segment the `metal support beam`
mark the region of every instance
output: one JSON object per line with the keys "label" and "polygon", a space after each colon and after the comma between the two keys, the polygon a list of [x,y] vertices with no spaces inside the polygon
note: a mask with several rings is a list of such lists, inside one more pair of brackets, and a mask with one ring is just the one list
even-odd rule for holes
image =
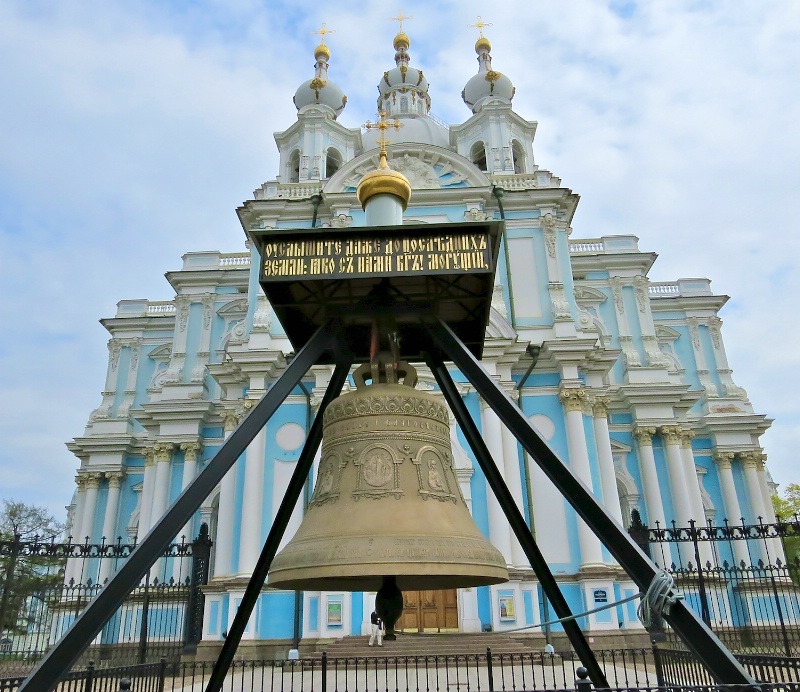
{"label": "metal support beam", "polygon": [[[495,382],[449,327],[441,321],[428,320],[429,330],[434,342],[467,378],[574,509],[606,547],[641,590],[646,591],[659,573],[659,569],[639,548],[628,534],[600,505],[593,494],[570,470],[540,436],[512,400]],[[756,684],[753,679],[716,636],[683,600],[678,600],[665,618],[687,646],[720,684]]]}
{"label": "metal support beam", "polygon": [[38,692],[52,689],[71,668],[75,661],[113,615],[142,577],[163,553],[181,527],[185,525],[305,374],[319,359],[322,354],[337,344],[331,322],[319,329],[296,355],[281,376],[225,442],[214,457],[173,503],[122,565],[120,569],[82,612],[63,636],[38,664],[19,688],[21,692]]}
{"label": "metal support beam", "polygon": [[[543,590],[559,618],[571,617],[572,613],[530,530],[517,506],[484,441],[443,362],[437,358],[428,363],[441,390],[473,451],[480,466],[541,584]],[[563,623],[564,630],[581,661],[588,671],[595,688],[602,689],[610,688],[604,673],[600,667],[593,652],[576,621],[570,620]]]}
{"label": "metal support beam", "polygon": [[206,692],[219,692],[222,686],[239,645],[246,626],[251,616],[267,577],[269,569],[278,549],[295,506],[299,498],[313,464],[314,458],[322,440],[323,424],[323,414],[330,402],[338,396],[348,375],[352,361],[348,358],[337,365],[309,432],[296,466],[255,567],[215,665],[206,688]]}

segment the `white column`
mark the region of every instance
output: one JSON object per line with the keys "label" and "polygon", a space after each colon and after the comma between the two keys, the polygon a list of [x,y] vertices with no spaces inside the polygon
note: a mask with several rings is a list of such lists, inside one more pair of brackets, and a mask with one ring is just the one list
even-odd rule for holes
{"label": "white column", "polygon": [[[759,459],[756,463],[759,486],[761,490],[765,511],[768,519],[764,520],[770,523],[777,523],[777,518],[769,488],[767,481],[766,466],[766,454],[761,454]],[[786,564],[786,556],[782,541],[778,539],[774,539],[770,541],[770,555],[773,565],[776,559],[780,559],[783,564]]]}
{"label": "white column", "polygon": [[[84,476],[79,474],[75,478],[78,491],[75,497],[76,506],[75,508],[71,530],[71,539],[73,544],[77,544],[83,542],[79,535],[82,529],[82,523],[86,498],[86,489]],[[64,584],[69,584],[71,580],[77,581],[79,579],[81,560],[75,558],[67,559],[64,578]]]}
{"label": "white column", "polygon": [[144,452],[145,460],[138,526],[137,538],[140,542],[149,531],[151,524],[151,512],[155,482],[155,467],[154,452],[151,447]]}
{"label": "white column", "polygon": [[93,539],[94,522],[98,493],[99,483],[102,475],[98,473],[90,473],[86,475],[86,499],[84,507],[80,537],[82,542],[88,537],[90,544]]}
{"label": "white column", "polygon": [[[195,477],[197,472],[197,456],[202,446],[197,442],[186,442],[180,444],[180,448],[184,453],[184,460],[181,488],[182,492],[192,481]],[[176,581],[185,582],[191,575],[191,567],[192,559],[187,557],[177,558],[174,563],[173,574]],[[186,543],[191,543],[195,537],[193,529],[193,522],[191,518],[184,526],[177,537],[177,541],[185,540]]]}
{"label": "white column", "polygon": [[[217,529],[215,539],[214,577],[232,574],[232,554],[236,485],[236,464],[234,464],[221,481],[217,520]],[[226,440],[235,428],[239,420],[234,411],[226,411],[224,421]]]}
{"label": "white column", "polygon": [[[696,527],[702,527],[707,525],[700,487],[700,483],[697,472],[690,440],[695,436],[693,432],[684,428],[681,431],[681,454],[683,462],[685,479],[689,495],[689,501],[692,517],[696,523]],[[704,566],[710,562],[715,565],[715,558],[711,543],[707,541],[701,541],[698,547],[701,561]]]}
{"label": "white column", "polygon": [[[654,529],[658,526],[663,529],[666,523],[657,474],[652,445],[652,436],[657,432],[654,427],[641,426],[637,425],[633,432],[634,436],[637,440],[639,448],[639,460],[649,528]],[[663,556],[659,545],[652,551],[654,560],[659,566],[664,567],[668,560]]]}
{"label": "white column", "polygon": [[170,485],[170,464],[173,450],[175,446],[171,443],[157,443],[154,447],[155,458],[156,464],[154,488],[150,521],[150,529],[154,526],[166,511],[168,505]]}
{"label": "white column", "polygon": [[[490,541],[501,553],[508,564],[512,563],[510,526],[508,520],[492,490],[487,484],[487,500],[489,519]],[[488,404],[481,399],[482,434],[489,452],[501,475],[504,475],[502,433],[500,420]]]}
{"label": "white column", "polygon": [[[559,394],[565,413],[569,461],[571,467],[578,477],[593,492],[593,486],[583,420],[583,407],[587,401],[587,394],[584,388],[570,388],[562,387]],[[580,517],[578,517],[578,535],[581,554],[581,568],[603,565],[601,545],[599,540]]]}
{"label": "white column", "polygon": [[[120,489],[121,483],[125,476],[125,472],[114,472],[106,474],[109,484],[103,526],[103,535],[107,545],[111,545],[115,544],[117,539],[116,532],[116,526],[119,507]],[[104,583],[107,578],[113,573],[116,560],[110,557],[107,557],[100,560],[100,566],[99,579],[100,583]]]}
{"label": "white column", "polygon": [[622,526],[623,522],[622,514],[616,480],[616,473],[614,465],[608,423],[608,399],[599,396],[592,402],[593,425],[599,464],[604,507]]}
{"label": "white column", "polygon": [[239,536],[239,550],[238,573],[250,575],[254,569],[262,548],[262,519],[264,475],[264,459],[266,447],[266,428],[262,428],[248,447],[246,451],[242,508],[242,529]]}
{"label": "white column", "polygon": [[[502,439],[504,476],[509,491],[520,513],[524,516],[524,505],[521,472],[520,468],[518,442],[511,432],[503,425],[501,425],[501,435]],[[521,568],[530,568],[527,558],[517,538],[509,524],[512,564]],[[509,394],[514,398],[519,395],[515,390]]]}
{"label": "white column", "polygon": [[[715,452],[713,458],[717,466],[719,480],[729,525],[736,525],[740,523],[742,514],[735,487],[731,466],[734,454],[730,453]],[[732,540],[731,543],[735,561],[737,565],[743,562],[748,566],[751,562],[747,548],[746,541]]]}
{"label": "white column", "polygon": [[[759,519],[764,523],[770,523],[770,513],[765,504],[761,488],[759,476],[759,470],[763,463],[761,449],[740,453],[749,497],[753,513],[753,522],[758,523]],[[762,555],[765,563],[774,563],[776,558],[780,558],[785,563],[785,556],[781,548],[780,539],[766,539],[761,547],[768,550],[769,554]]]}
{"label": "white column", "polygon": [[[674,520],[678,528],[690,528],[689,521],[693,518],[689,501],[689,493],[686,481],[683,458],[680,445],[681,428],[677,425],[661,426],[660,433],[665,446],[666,464],[669,478],[674,514]],[[694,547],[691,541],[681,541],[679,545],[684,565],[690,562],[695,563]]]}

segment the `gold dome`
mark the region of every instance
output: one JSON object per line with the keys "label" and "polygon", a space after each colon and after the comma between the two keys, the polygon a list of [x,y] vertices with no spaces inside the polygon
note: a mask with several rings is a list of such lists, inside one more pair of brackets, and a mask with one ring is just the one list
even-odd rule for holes
{"label": "gold dome", "polygon": [[491,52],[491,44],[488,38],[482,36],[475,42],[475,50],[477,54],[484,52]]}
{"label": "gold dome", "polygon": [[410,183],[403,174],[388,167],[385,151],[381,151],[379,167],[363,176],[357,188],[357,197],[364,210],[369,199],[378,194],[391,194],[401,199],[404,212],[407,207],[412,192]]}
{"label": "gold dome", "polygon": [[396,35],[394,39],[393,46],[398,51],[401,47],[407,50],[410,46],[410,40],[407,34],[401,31]]}
{"label": "gold dome", "polygon": [[314,55],[316,59],[320,59],[320,57],[324,57],[326,61],[330,59],[330,52],[327,46],[323,42],[317,46],[315,50]]}

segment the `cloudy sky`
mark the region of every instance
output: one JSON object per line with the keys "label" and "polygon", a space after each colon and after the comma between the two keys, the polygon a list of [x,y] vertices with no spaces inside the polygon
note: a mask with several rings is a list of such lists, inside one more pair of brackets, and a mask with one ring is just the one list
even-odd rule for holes
{"label": "cloudy sky", "polygon": [[0,496],[43,505],[60,517],[70,498],[77,461],[63,444],[81,433],[90,411],[98,405],[105,375],[107,334],[97,319],[112,316],[120,299],[173,297],[163,273],[180,268],[182,254],[191,250],[242,251],[245,241],[234,210],[278,170],[273,134],[294,123],[292,96],[299,83],[313,76],[314,29],[327,22],[330,74],[349,97],[340,122],[352,128],[375,116],[376,84],[393,62],[394,14],[411,15],[404,28],[411,38],[412,64],[423,69],[431,84],[432,112],[451,124],[470,116],[459,95],[477,66],[473,46],[478,33],[471,26],[481,14],[493,46],[493,67],[509,76],[516,86],[515,111],[538,124],[535,159],[581,196],[573,238],[634,233],[642,249],[660,254],[650,278],[658,282],[706,275],[717,293],[732,296],[720,315],[735,382],[747,390],[756,410],[776,420],[762,440],[773,476],[782,485],[800,480],[793,451],[800,437],[800,323],[792,307],[800,296],[799,255],[800,0],[671,0],[544,0],[492,3],[465,0],[438,2],[405,1],[398,7],[376,2],[297,3],[266,0],[61,0],[0,1],[0,487]]}

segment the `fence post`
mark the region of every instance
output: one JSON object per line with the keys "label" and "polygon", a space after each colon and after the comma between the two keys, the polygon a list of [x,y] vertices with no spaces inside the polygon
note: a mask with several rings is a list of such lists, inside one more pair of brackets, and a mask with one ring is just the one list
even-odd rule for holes
{"label": "fence post", "polygon": [[202,588],[208,581],[211,548],[212,542],[209,535],[209,526],[204,522],[200,528],[199,534],[192,543],[192,561],[191,580],[186,607],[184,630],[184,653],[195,653],[198,645],[202,638],[202,632],[204,609],[204,600]]}
{"label": "fence post", "polygon": [[83,692],[92,692],[93,690],[94,675],[95,669],[94,661],[90,660],[88,664],[86,672],[86,676],[84,680]]}
{"label": "fence post", "polygon": [[708,604],[708,599],[705,586],[705,582],[699,549],[698,534],[695,520],[691,519],[689,522],[689,532],[693,545],[695,561],[696,561],[698,578],[698,592],[701,604],[701,616],[706,625],[710,628],[711,624],[710,612]]}
{"label": "fence post", "polygon": [[145,583],[141,611],[141,618],[139,638],[138,657],[138,661],[141,665],[146,662],[147,647],[148,629],[149,605],[149,570],[145,577]]}
{"label": "fence post", "polygon": [[663,667],[663,663],[661,658],[661,654],[658,648],[656,641],[652,639],[652,648],[656,678],[657,686],[661,688],[665,687],[665,683]]}
{"label": "fence post", "polygon": [[159,663],[158,675],[157,692],[164,692],[165,687],[165,683],[166,671],[167,662],[165,657],[161,657]]}
{"label": "fence post", "polygon": [[327,692],[327,652],[323,650],[322,657],[322,673],[321,688],[321,692]]}
{"label": "fence post", "polygon": [[591,680],[588,679],[588,671],[585,667],[581,666],[575,670],[577,678],[575,681],[575,688],[576,692],[592,692],[593,688]]}
{"label": "fence post", "polygon": [[494,692],[493,677],[492,659],[491,648],[487,648],[487,668],[488,684],[488,688],[489,692]]}
{"label": "fence post", "polygon": [[637,509],[631,510],[631,523],[628,530],[630,536],[640,549],[650,558],[651,554],[648,526],[642,523],[641,516]]}

